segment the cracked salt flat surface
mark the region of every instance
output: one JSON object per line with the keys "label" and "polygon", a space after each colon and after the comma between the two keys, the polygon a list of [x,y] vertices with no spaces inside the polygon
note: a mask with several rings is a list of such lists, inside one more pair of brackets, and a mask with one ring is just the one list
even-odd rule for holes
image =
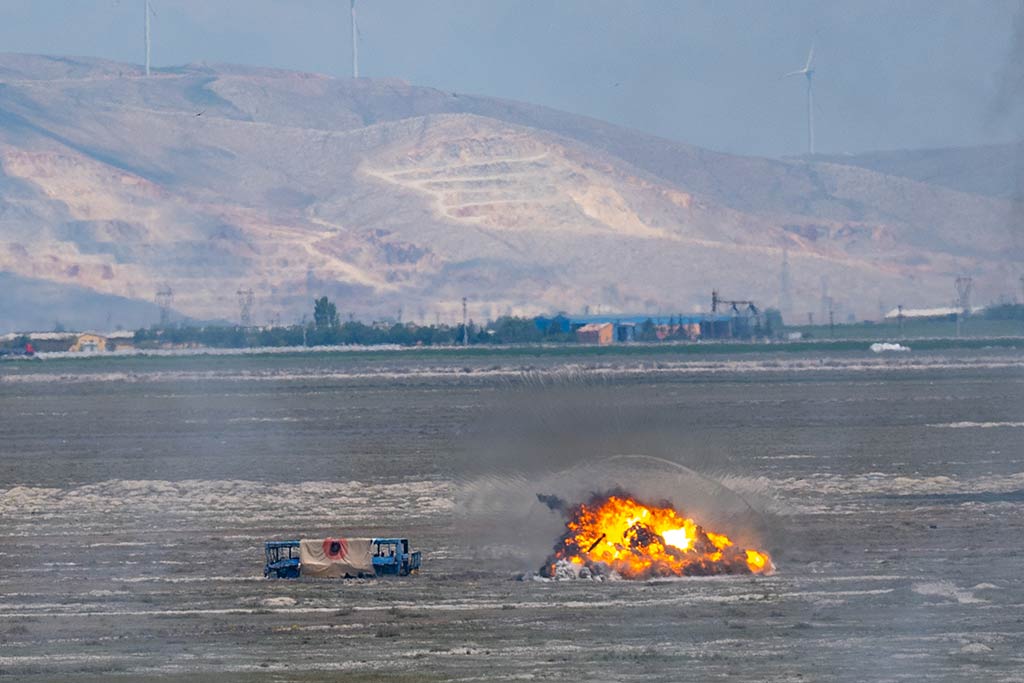
{"label": "cracked salt flat surface", "polygon": [[929,427],[938,428],[963,429],[976,428],[1015,428],[1024,427],[1024,421],[1020,422],[973,422],[966,421],[962,422],[957,422],[942,424],[936,424],[928,425]]}
{"label": "cracked salt flat surface", "polygon": [[153,515],[199,518],[206,524],[232,525],[241,522],[270,522],[280,518],[278,504],[286,499],[300,517],[321,518],[333,516],[339,508],[349,510],[346,516],[355,521],[373,520],[386,511],[412,518],[442,514],[451,510],[451,483],[430,481],[412,481],[399,484],[311,481],[267,487],[266,483],[242,480],[224,481],[185,480],[181,481],[137,481],[111,480],[64,489],[20,486],[0,490],[0,515],[16,525],[20,522],[36,530],[50,522],[66,528],[70,519],[76,519],[73,532],[77,533],[84,527],[100,527],[116,524],[119,530],[150,523]]}
{"label": "cracked salt flat surface", "polygon": [[[987,370],[1021,368],[1022,361],[1019,353],[1001,351],[967,356],[955,356],[938,353],[917,355],[911,358],[873,357],[852,353],[830,355],[811,359],[793,355],[751,359],[698,359],[672,360],[661,358],[650,360],[625,359],[612,361],[520,363],[502,358],[448,362],[432,358],[423,362],[390,360],[382,351],[378,362],[344,362],[342,367],[313,371],[293,367],[281,368],[242,367],[212,370],[172,370],[151,368],[144,363],[129,371],[62,371],[65,366],[43,367],[32,364],[15,366],[0,375],[0,383],[26,384],[45,383],[163,383],[209,381],[254,382],[306,382],[318,380],[432,380],[470,376],[479,379],[517,378],[525,372],[544,377],[587,375],[609,378],[642,375],[761,373],[817,373],[841,371],[855,373],[907,371],[913,372],[968,369]],[[75,360],[74,355],[64,355],[65,360]],[[231,357],[238,354],[223,353],[218,355]]]}
{"label": "cracked salt flat surface", "polygon": [[[931,424],[1024,422],[1019,358],[938,358],[930,368],[868,365],[857,359],[828,367],[804,358],[790,365],[708,363],[700,373],[665,367],[606,373],[620,400],[654,411],[666,406],[680,426],[680,454],[689,440],[731,455],[701,463],[703,469],[767,510],[775,532],[764,540],[780,570],[775,576],[601,584],[536,583],[512,578],[539,565],[528,552],[501,538],[501,553],[486,553],[496,531],[466,524],[456,503],[465,484],[459,441],[509,385],[501,373],[462,373],[346,367],[273,373],[256,365],[225,369],[223,376],[187,371],[128,381],[0,384],[0,548],[18,548],[18,563],[0,576],[0,672],[14,680],[188,679],[207,673],[225,680],[343,680],[346,675],[391,673],[466,680],[552,678],[637,681],[678,680],[681,670],[699,680],[1019,680],[1024,669],[1021,615],[1022,504],[1010,494],[1024,486],[1020,446],[1012,428],[936,429]],[[422,575],[408,580],[266,582],[260,575],[264,538],[337,531],[408,534],[427,556]],[[537,540],[549,550],[553,535]]]}

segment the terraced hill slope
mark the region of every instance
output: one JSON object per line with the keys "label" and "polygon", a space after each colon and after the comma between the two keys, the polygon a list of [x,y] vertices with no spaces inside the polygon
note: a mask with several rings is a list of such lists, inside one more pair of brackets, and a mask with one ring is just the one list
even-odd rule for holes
{"label": "terraced hill slope", "polygon": [[[180,314],[203,319],[237,319],[237,289],[254,289],[256,322],[291,321],[308,312],[313,295],[337,297],[341,311],[363,317],[394,316],[401,307],[407,320],[455,319],[462,296],[469,296],[472,317],[561,310],[680,312],[706,306],[712,286],[738,298],[751,297],[797,318],[818,310],[825,290],[842,315],[876,316],[881,306],[947,303],[953,295],[952,278],[962,272],[975,275],[980,300],[1014,290],[1021,256],[1019,203],[999,192],[965,191],[915,178],[830,161],[772,160],[720,154],[542,107],[385,81],[336,79],[317,75],[230,66],[191,66],[161,70],[146,79],[137,66],[92,60],[0,55],[0,272],[19,284],[18,307],[0,301],[0,326],[14,328],[44,319],[95,327],[98,306],[114,324],[149,324],[152,307],[123,305],[124,300],[151,301],[158,287],[170,285]],[[74,287],[76,305],[54,304],[53,287]],[[33,313],[32,282],[49,294]],[[96,306],[81,306],[81,292],[95,292]],[[784,259],[788,262],[790,290],[780,287]]]}

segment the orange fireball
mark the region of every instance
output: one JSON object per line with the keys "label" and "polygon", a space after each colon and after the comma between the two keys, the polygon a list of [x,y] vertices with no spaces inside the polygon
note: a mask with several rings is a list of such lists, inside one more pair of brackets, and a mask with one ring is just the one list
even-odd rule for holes
{"label": "orange fireball", "polygon": [[643,504],[627,494],[616,492],[594,498],[590,503],[580,504],[567,510],[566,531],[541,571],[543,575],[554,576],[559,561],[590,567],[606,566],[628,580],[664,576],[681,576],[731,574],[765,574],[774,569],[770,557],[762,551],[737,548],[728,536],[710,532],[668,505],[654,506]]}

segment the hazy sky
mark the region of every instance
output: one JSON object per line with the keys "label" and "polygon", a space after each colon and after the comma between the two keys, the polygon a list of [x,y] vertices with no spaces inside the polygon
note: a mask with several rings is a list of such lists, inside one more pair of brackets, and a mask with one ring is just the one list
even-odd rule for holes
{"label": "hazy sky", "polygon": [[[800,154],[806,150],[805,87],[802,78],[780,79],[781,74],[801,67],[815,40],[817,150],[831,152],[975,144],[1016,139],[1024,111],[997,113],[995,102],[1007,70],[1015,65],[1009,54],[1015,20],[1022,10],[1019,0],[824,1],[800,0],[647,0],[359,0],[362,75],[397,78],[450,90],[526,100],[592,116],[694,144],[739,153],[770,155]],[[152,0],[156,13],[153,25],[153,59],[156,66],[198,62],[233,62],[350,75],[349,0]],[[139,63],[143,58],[143,0],[0,0],[0,51],[95,56]]]}

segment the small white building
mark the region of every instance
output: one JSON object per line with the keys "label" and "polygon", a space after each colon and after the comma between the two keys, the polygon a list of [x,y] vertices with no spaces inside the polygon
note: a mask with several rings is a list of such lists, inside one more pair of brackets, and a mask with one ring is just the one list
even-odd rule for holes
{"label": "small white building", "polygon": [[955,307],[936,307],[934,308],[903,308],[901,312],[899,308],[894,308],[885,315],[885,320],[897,320],[902,316],[903,319],[932,319],[953,318],[962,311]]}

